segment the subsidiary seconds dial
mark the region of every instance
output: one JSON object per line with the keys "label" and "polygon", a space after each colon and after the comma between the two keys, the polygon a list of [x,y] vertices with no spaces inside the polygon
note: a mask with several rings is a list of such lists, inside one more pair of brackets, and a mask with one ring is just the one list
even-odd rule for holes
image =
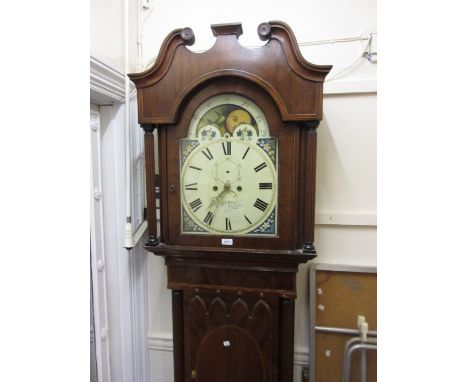
{"label": "subsidiary seconds dial", "polygon": [[276,205],[277,187],[277,175],[275,167],[269,157],[258,145],[231,138],[221,138],[199,146],[191,152],[184,163],[181,174],[182,206],[194,222],[204,229],[207,233],[237,235],[246,234],[254,230],[268,218]]}

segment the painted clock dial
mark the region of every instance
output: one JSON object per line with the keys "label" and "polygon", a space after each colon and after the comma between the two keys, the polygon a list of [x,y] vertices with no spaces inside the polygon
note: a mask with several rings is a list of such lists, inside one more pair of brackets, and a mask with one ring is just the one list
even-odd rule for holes
{"label": "painted clock dial", "polygon": [[234,94],[222,94],[210,98],[198,107],[191,121],[187,137],[180,140],[181,233],[186,234],[200,234],[240,236],[246,235],[269,236],[277,236],[277,192],[278,188],[277,147],[277,138],[270,137],[266,118],[260,108],[253,102],[245,97]]}

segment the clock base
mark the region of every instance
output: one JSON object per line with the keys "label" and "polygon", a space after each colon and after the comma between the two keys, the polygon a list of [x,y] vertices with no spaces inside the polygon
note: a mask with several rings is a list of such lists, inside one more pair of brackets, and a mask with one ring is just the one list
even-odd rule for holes
{"label": "clock base", "polygon": [[278,251],[234,249],[225,252],[212,248],[190,248],[161,244],[156,247],[146,247],[154,254],[165,258],[168,277],[168,288],[172,290],[175,382],[197,381],[202,382],[227,382],[250,381],[293,382],[294,306],[296,295],[296,274],[300,263],[305,263],[317,256],[313,254],[306,254],[301,251]]}

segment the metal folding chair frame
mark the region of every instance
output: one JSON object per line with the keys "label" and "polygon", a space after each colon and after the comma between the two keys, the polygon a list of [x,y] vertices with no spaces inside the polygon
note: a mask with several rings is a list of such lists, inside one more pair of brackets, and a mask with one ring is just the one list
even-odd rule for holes
{"label": "metal folding chair frame", "polygon": [[349,382],[350,378],[351,366],[351,358],[354,351],[360,350],[360,359],[361,363],[360,378],[360,382],[366,382],[367,362],[366,358],[367,354],[366,350],[377,350],[377,338],[368,338],[367,341],[363,341],[360,337],[353,337],[346,343],[345,348],[343,367],[343,382]]}

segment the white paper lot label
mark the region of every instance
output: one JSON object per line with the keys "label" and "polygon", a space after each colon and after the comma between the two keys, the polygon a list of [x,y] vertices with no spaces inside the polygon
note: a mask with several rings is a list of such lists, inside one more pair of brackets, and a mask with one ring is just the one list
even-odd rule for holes
{"label": "white paper lot label", "polygon": [[233,239],[231,238],[222,238],[221,240],[221,244],[223,245],[227,245],[232,246],[233,244]]}

